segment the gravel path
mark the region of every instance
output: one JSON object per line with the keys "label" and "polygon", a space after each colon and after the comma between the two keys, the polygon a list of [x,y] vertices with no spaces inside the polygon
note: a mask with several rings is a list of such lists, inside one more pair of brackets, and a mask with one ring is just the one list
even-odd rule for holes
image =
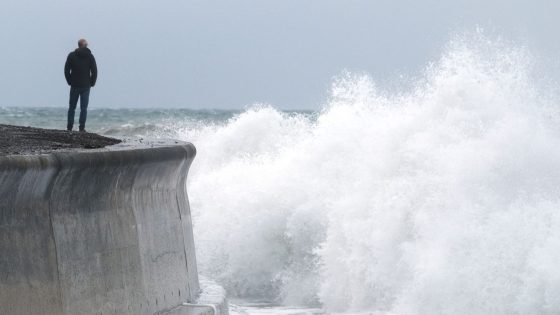
{"label": "gravel path", "polygon": [[70,132],[62,130],[44,129],[28,127],[5,125],[0,124],[0,155],[33,154],[43,154],[58,150],[73,149],[81,148],[88,149],[101,148],[122,142],[120,140],[102,136],[93,133],[81,132]]}

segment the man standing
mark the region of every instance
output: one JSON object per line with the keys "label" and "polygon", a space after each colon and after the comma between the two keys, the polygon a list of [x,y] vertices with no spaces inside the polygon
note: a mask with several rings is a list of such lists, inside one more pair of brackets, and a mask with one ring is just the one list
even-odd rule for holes
{"label": "man standing", "polygon": [[79,129],[81,132],[85,132],[85,124],[87,116],[87,109],[89,100],[90,88],[95,85],[97,77],[97,67],[95,59],[88,46],[88,42],[84,39],[80,39],[78,43],[78,48],[69,54],[66,61],[64,70],[67,83],[71,86],[69,104],[67,126],[67,130],[71,131],[73,127],[75,111],[77,104],[79,98],[80,100],[80,106]]}

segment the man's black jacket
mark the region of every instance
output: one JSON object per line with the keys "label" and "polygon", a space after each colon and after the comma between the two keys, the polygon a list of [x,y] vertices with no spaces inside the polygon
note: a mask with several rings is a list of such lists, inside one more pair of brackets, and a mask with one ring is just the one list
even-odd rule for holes
{"label": "man's black jacket", "polygon": [[79,48],[69,54],[66,61],[64,70],[67,83],[73,87],[92,87],[95,85],[97,77],[97,65],[94,56],[88,48]]}

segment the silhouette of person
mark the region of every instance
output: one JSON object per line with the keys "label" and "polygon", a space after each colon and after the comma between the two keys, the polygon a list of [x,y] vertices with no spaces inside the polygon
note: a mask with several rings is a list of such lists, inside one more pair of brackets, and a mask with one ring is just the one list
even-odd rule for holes
{"label": "silhouette of person", "polygon": [[78,48],[69,54],[66,61],[64,71],[67,83],[71,86],[70,90],[69,105],[67,123],[67,130],[72,131],[74,123],[74,117],[78,99],[80,100],[79,130],[85,133],[85,125],[87,117],[87,109],[89,101],[89,96],[91,87],[95,86],[97,78],[97,67],[95,59],[88,46],[88,41],[81,38],[78,42]]}

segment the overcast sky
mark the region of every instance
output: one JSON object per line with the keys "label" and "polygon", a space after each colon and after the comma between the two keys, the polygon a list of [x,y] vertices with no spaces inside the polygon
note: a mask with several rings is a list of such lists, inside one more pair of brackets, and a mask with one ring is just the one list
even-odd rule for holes
{"label": "overcast sky", "polygon": [[345,69],[370,73],[380,83],[399,73],[415,73],[439,56],[443,46],[454,33],[472,30],[479,26],[508,39],[518,41],[553,59],[560,55],[560,1],[452,0],[369,1],[353,0],[199,0],[87,0],[1,0],[0,8],[0,106],[67,106],[68,89],[62,73],[67,54],[74,49],[80,36],[87,38],[98,63],[99,71],[98,83],[92,90],[90,107],[176,107],[199,108],[240,108],[259,102],[268,103],[280,108],[318,109],[325,100],[331,80]]}

